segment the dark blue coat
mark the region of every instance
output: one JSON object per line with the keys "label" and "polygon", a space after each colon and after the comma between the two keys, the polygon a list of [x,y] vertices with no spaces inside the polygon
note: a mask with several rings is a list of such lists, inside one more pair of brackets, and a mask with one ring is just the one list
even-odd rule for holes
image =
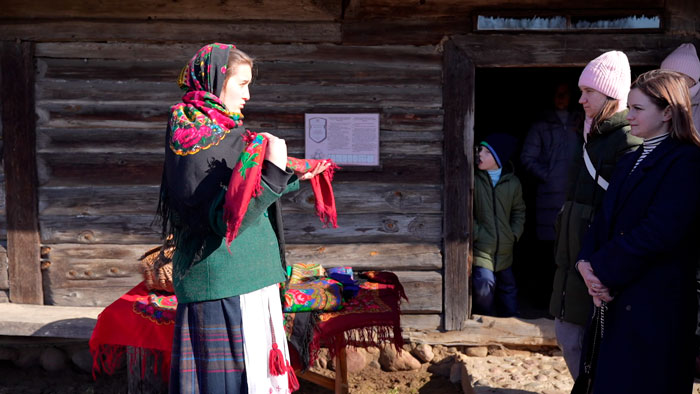
{"label": "dark blue coat", "polygon": [[698,235],[700,204],[700,148],[668,137],[648,155],[630,175],[631,170],[643,149],[627,154],[618,162],[602,206],[587,234],[579,257],[590,261],[595,273],[616,297],[609,304],[598,362],[593,392],[597,394],[688,393],[692,391],[694,363],[694,332],[697,310],[694,275],[700,241]]}
{"label": "dark blue coat", "polygon": [[538,240],[556,240],[555,227],[556,217],[566,199],[568,187],[568,179],[569,171],[575,156],[580,155],[583,142],[580,129],[582,120],[579,112],[569,112],[567,121],[563,123],[554,110],[548,110],[540,120],[533,124],[524,141],[520,158],[523,165],[537,180],[536,211],[536,234]]}

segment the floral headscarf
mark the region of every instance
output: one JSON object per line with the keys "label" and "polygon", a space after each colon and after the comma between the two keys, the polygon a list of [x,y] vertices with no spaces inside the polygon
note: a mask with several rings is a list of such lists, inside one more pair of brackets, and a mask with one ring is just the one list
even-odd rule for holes
{"label": "floral headscarf", "polygon": [[209,227],[207,220],[209,205],[215,196],[222,190],[221,185],[228,184],[232,170],[245,146],[241,136],[243,115],[227,111],[219,96],[225,80],[229,53],[233,45],[214,43],[202,47],[184,67],[178,79],[178,85],[185,92],[181,102],[172,106],[166,135],[164,172],[161,187],[161,199],[158,212],[162,220],[164,235],[172,232],[169,223],[172,213],[176,213],[183,225],[198,233],[205,233]]}
{"label": "floral headscarf", "polygon": [[220,92],[224,82],[227,68],[228,52],[236,46],[216,43],[201,48],[181,71],[178,84],[185,92],[181,102],[171,107],[171,113],[169,121],[170,141],[170,149],[179,156],[193,154],[217,144],[233,129],[242,125],[242,114],[229,112],[217,96]]}

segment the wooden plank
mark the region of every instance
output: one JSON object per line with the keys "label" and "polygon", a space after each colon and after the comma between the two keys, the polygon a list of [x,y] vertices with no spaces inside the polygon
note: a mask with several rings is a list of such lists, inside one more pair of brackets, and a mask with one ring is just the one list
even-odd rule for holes
{"label": "wooden plank", "polygon": [[162,175],[163,154],[141,153],[109,154],[105,153],[97,155],[81,155],[77,156],[73,153],[57,153],[55,154],[43,154],[38,158],[39,166],[38,176],[40,184],[48,186],[53,185],[118,185],[152,185],[160,183]]}
{"label": "wooden plank", "polygon": [[328,389],[332,391],[335,390],[335,380],[310,370],[303,371],[299,370],[295,371],[297,378],[302,379]]}
{"label": "wooden plank", "polygon": [[113,260],[117,263],[122,261],[135,263],[144,252],[158,245],[158,241],[153,243],[124,245],[116,244],[83,244],[71,243],[47,244],[50,249],[49,255],[51,261],[61,264],[67,264],[72,261],[90,260],[99,259],[104,261]]}
{"label": "wooden plank", "polygon": [[122,260],[107,258],[99,258],[95,257],[87,259],[63,258],[52,255],[45,269],[49,276],[50,286],[53,290],[59,288],[98,286],[108,283],[112,286],[130,286],[136,278],[141,278],[140,264],[137,259],[148,249],[141,249],[138,256],[132,259]]}
{"label": "wooden plank", "polygon": [[[390,131],[405,132],[439,132],[440,136],[438,140],[442,141],[442,128],[443,118],[441,109],[409,108],[398,107],[372,108],[355,107],[352,111],[357,113],[372,112],[379,112],[380,119],[380,132]],[[245,125],[254,129],[280,130],[303,130],[305,112],[328,112],[322,107],[316,107],[312,110],[308,108],[280,108],[276,107],[262,108],[245,108]]]}
{"label": "wooden plank", "polygon": [[[381,244],[287,244],[286,257],[288,264],[301,263],[318,263],[326,267],[351,266],[356,271],[378,270],[401,271],[436,271],[442,269],[442,260],[439,247],[435,244],[382,243]],[[77,280],[86,271],[74,265],[98,260],[104,267],[85,278],[134,276],[138,273],[137,260],[144,252],[157,245],[157,243],[121,245],[117,244],[85,244],[63,243],[61,244],[50,244],[49,260],[51,264],[48,269],[53,274],[58,274]],[[70,270],[76,271],[74,275],[69,274]]]}
{"label": "wooden plank", "polygon": [[554,328],[554,321],[543,318],[530,320],[515,318],[502,318],[474,315],[472,319],[467,320],[462,331],[435,332],[417,331],[404,331],[403,336],[409,342],[433,344],[440,344],[446,346],[468,346],[492,344],[515,345],[557,346]]}
{"label": "wooden plank", "polygon": [[127,244],[150,243],[157,244],[160,239],[160,230],[151,225],[153,217],[142,215],[114,215],[86,216],[42,215],[40,219],[41,229],[41,241],[46,244],[67,243],[77,243],[90,244],[94,243],[113,244]]}
{"label": "wooden plank", "polygon": [[58,338],[72,338],[89,339],[95,326],[98,315],[102,312],[103,308],[78,307],[80,308],[54,306],[34,305],[10,303],[0,303],[0,335],[7,336],[22,336],[45,337]]}
{"label": "wooden plank", "polygon": [[443,304],[442,295],[442,287],[443,277],[439,272],[433,271],[394,271],[401,282],[409,299],[408,301],[402,300],[401,307],[401,312],[406,314],[415,313],[421,314],[430,313],[441,313]]}
{"label": "wooden plank", "polygon": [[65,243],[48,245],[51,249],[49,254],[48,265],[44,271],[47,284],[46,289],[46,302],[53,305],[76,306],[107,306],[142,280],[138,259],[143,253],[159,243],[154,242],[147,244],[117,245],[97,245],[71,244]]}
{"label": "wooden plank", "polygon": [[[117,132],[107,129],[44,129],[38,131],[37,140],[37,148],[40,155],[46,153],[64,153],[68,151],[75,153],[81,152],[88,153],[130,153],[134,152],[151,153],[163,153],[164,129],[155,130],[145,129],[130,129]],[[386,157],[411,156],[418,152],[422,155],[442,155],[442,135],[435,132],[402,132],[380,131],[380,152]],[[289,156],[305,157],[305,142],[303,130],[273,130],[274,135],[285,139]],[[135,147],[133,141],[140,141]],[[264,128],[257,131],[265,131]]]}
{"label": "wooden plank", "polygon": [[[158,244],[154,242],[147,244],[117,245],[75,244],[50,244],[49,264],[46,268],[47,282],[47,300],[52,304],[74,306],[106,306],[142,280],[138,259],[145,251]],[[332,245],[288,245],[288,262],[319,262],[327,267],[351,264],[355,271],[376,270],[389,270],[395,272],[401,281],[409,298],[409,302],[402,302],[402,312],[423,314],[430,313],[440,313],[442,309],[442,277],[439,272],[440,256],[436,244],[374,244]],[[315,260],[304,258],[311,255]]]}
{"label": "wooden plank", "polygon": [[37,188],[36,145],[34,103],[34,81],[33,44],[25,42],[21,43],[3,41],[0,54],[1,81],[0,96],[2,104],[2,120],[5,182],[6,194],[8,254],[9,266],[10,301],[18,303],[43,304],[43,299],[40,266],[39,233],[37,211]]}
{"label": "wooden plank", "polygon": [[[153,185],[160,184],[162,171],[162,153],[123,153],[91,155],[79,155],[64,153],[40,154],[38,161],[38,175],[41,186],[68,186]],[[365,171],[345,170],[337,171],[333,181],[339,183],[352,182],[364,182],[370,179],[375,183],[398,184],[440,184],[441,156],[422,156],[415,154],[406,156],[398,155],[380,155],[381,167]]]}
{"label": "wooden plank", "polygon": [[[368,46],[366,42],[356,46],[329,44],[311,44],[295,43],[294,45],[265,43],[240,45],[237,46],[255,58],[256,63],[285,61],[310,62],[328,62],[360,64],[377,64],[403,66],[413,69],[426,69],[441,70],[441,55],[433,45],[418,46],[414,45],[381,45]],[[168,45],[168,51],[163,51],[162,44],[143,42],[126,43],[122,42],[52,42],[37,42],[36,56],[43,58],[88,59],[104,59],[125,60],[129,62],[144,61],[176,61],[177,69],[183,66],[201,46],[201,43],[173,43]],[[135,58],[133,53],[139,53],[139,57]]]}
{"label": "wooden plank", "polygon": [[[421,67],[411,68],[410,64],[402,65],[394,63],[380,63],[333,61],[321,59],[310,59],[306,62],[295,61],[255,62],[256,72],[255,84],[292,84],[310,82],[326,85],[349,83],[363,85],[376,84],[385,85],[425,83],[440,84],[441,73],[439,67],[431,68]],[[135,61],[104,59],[58,59],[46,58],[39,60],[38,67],[42,71],[37,79],[79,80],[85,78],[99,77],[100,80],[130,80],[172,82],[176,81],[184,62],[180,60],[162,61]]]}
{"label": "wooden plank", "polygon": [[[435,185],[426,186],[422,185],[395,185],[365,183],[338,183],[333,185],[336,202],[337,210],[345,214],[356,213],[420,213],[425,214],[430,213],[439,214],[441,210],[441,198],[442,194],[439,186]],[[315,197],[309,184],[303,183],[299,191],[285,195],[283,201],[284,213],[301,213],[314,214]]]}
{"label": "wooden plank", "polygon": [[186,60],[174,59],[165,60],[121,59],[90,59],[38,58],[37,63],[38,72],[37,79],[78,80],[97,77],[102,80],[118,80],[131,79],[175,83]]}
{"label": "wooden plank", "polygon": [[312,215],[304,214],[284,214],[285,232],[285,238],[291,243],[360,243],[364,242],[373,243],[396,242],[438,242],[441,238],[441,215],[423,214],[376,214],[355,214],[347,215],[339,214],[338,219],[339,228],[324,228],[318,219]]}
{"label": "wooden plank", "polygon": [[359,20],[351,19],[343,21],[342,32],[342,42],[348,45],[402,45],[413,44],[422,45],[429,44],[439,47],[444,37],[469,33],[473,30],[471,17],[456,17],[452,16],[437,18],[381,19],[369,24],[367,20]]}
{"label": "wooden plank", "polygon": [[340,1],[330,1],[320,2],[312,0],[267,0],[263,2],[256,0],[239,0],[235,2],[223,2],[204,4],[195,0],[179,0],[175,5],[169,6],[156,2],[144,2],[136,0],[124,0],[118,3],[108,2],[88,2],[76,0],[63,0],[59,5],[49,0],[38,0],[32,3],[10,2],[4,5],[3,17],[8,19],[31,18],[64,19],[68,18],[123,19],[155,20],[168,19],[175,20],[184,18],[209,22],[218,20],[239,22],[248,20],[285,21],[295,20],[304,21],[332,21],[340,17],[341,5]]}
{"label": "wooden plank", "polygon": [[341,23],[331,22],[286,22],[240,21],[233,23],[229,21],[212,21],[205,23],[193,20],[179,21],[145,21],[49,20],[37,20],[23,19],[0,25],[0,36],[8,40],[46,41],[57,42],[70,41],[74,42],[113,41],[142,42],[145,36],[150,42],[171,43],[196,43],[200,46],[212,42],[231,42],[241,45],[248,43],[341,43]]}
{"label": "wooden plank", "polygon": [[593,57],[610,50],[617,50],[625,52],[632,66],[657,66],[672,49],[685,42],[693,42],[696,46],[700,45],[700,37],[693,38],[662,34],[612,34],[605,40],[600,40],[601,34],[585,33],[583,34],[519,34],[515,35],[501,34],[471,34],[453,37],[454,42],[477,67],[521,67],[525,66],[548,67],[584,67]]}
{"label": "wooden plank", "polygon": [[[290,243],[356,243],[369,242],[373,243],[394,242],[420,243],[424,242],[433,243],[439,242],[441,238],[441,216],[433,214],[353,214],[345,215],[341,213],[338,218],[339,228],[325,228],[315,215],[303,214],[284,214],[286,240]],[[153,215],[117,215],[85,216],[41,215],[41,240],[45,243],[123,244],[146,243],[158,243],[160,229],[152,225]]]}
{"label": "wooden plank", "polygon": [[304,263],[316,263],[327,267],[350,266],[356,271],[377,270],[402,271],[442,270],[442,258],[438,245],[432,244],[383,243],[379,244],[292,244],[286,245],[286,258],[287,264]]}
{"label": "wooden plank", "polygon": [[[159,186],[149,185],[147,186],[115,186],[45,187],[40,189],[39,196],[40,215],[94,215],[135,214],[154,215],[159,197]],[[333,183],[337,210],[343,213],[430,213],[439,214],[441,210],[441,187],[437,185],[391,185],[366,183]],[[287,194],[282,198],[284,213],[306,213],[311,215],[315,214],[315,202],[309,182],[304,182],[299,191]]]}
{"label": "wooden plank", "polygon": [[442,327],[442,319],[441,314],[427,314],[423,315],[419,314],[405,314],[401,316],[401,328],[404,333],[411,331],[439,331]]}
{"label": "wooden plank", "polygon": [[[180,100],[182,93],[175,81],[147,81],[123,79],[119,84],[109,80],[96,79],[87,75],[82,80],[42,79],[37,81],[36,86],[37,101],[42,101],[48,110],[54,110],[63,106],[79,112],[83,112],[94,106],[109,104],[116,108],[125,109],[136,112],[145,104],[149,105],[144,110],[150,110],[155,105],[162,106],[164,112],[173,104]],[[94,90],[102,90],[102,94]]]}
{"label": "wooden plank", "polygon": [[[292,85],[277,84],[269,85],[255,84],[250,87],[251,102],[245,106],[256,108],[271,106],[313,108],[320,103],[324,103],[324,107],[341,109],[344,105],[353,105],[378,108],[387,107],[424,108],[440,109],[442,99],[439,84],[427,84],[419,82],[397,85],[355,85],[346,80],[345,84],[325,85],[307,83],[296,83]],[[126,80],[118,84],[108,80],[78,80],[69,82],[60,80],[45,79],[37,82],[37,99],[42,101],[41,107],[50,112],[56,112],[68,110],[76,114],[91,114],[100,108],[108,108],[113,112],[129,110],[141,116],[146,110],[149,117],[166,114],[170,104],[178,102],[181,94],[175,83]],[[149,112],[154,105],[158,105],[158,113]]]}
{"label": "wooden plank", "polygon": [[121,130],[107,129],[74,129],[70,128],[64,129],[58,128],[54,129],[46,128],[37,129],[37,150],[40,155],[44,153],[64,153],[69,151],[75,153],[118,153],[137,152],[164,153],[164,138],[166,130],[165,121],[160,127],[152,129],[125,129]]}
{"label": "wooden plank", "polygon": [[[142,280],[140,273],[127,277],[117,279],[113,278],[105,279],[73,279],[61,278],[59,273],[54,273],[52,277],[54,282],[47,288],[47,303],[52,305],[73,306],[107,306]],[[410,302],[403,300],[401,305],[402,313],[407,314],[415,313],[424,315],[428,313],[441,313],[442,300],[441,296],[442,278],[438,272],[395,272],[401,281],[408,297]],[[90,266],[93,272],[98,272],[100,267],[97,262]]]}
{"label": "wooden plank", "polygon": [[6,249],[0,245],[0,290],[5,291],[9,290],[10,286],[9,287],[8,262],[8,258]]}
{"label": "wooden plank", "polygon": [[[601,8],[606,9],[610,7],[610,3],[605,0],[590,0],[586,1],[580,0],[528,0],[515,2],[507,0],[473,0],[469,1],[447,0],[435,0],[419,2],[409,2],[398,0],[350,0],[349,4],[344,13],[345,20],[365,20],[369,18],[375,18],[400,19],[413,18],[417,15],[425,19],[434,19],[442,17],[459,16],[463,18],[480,9],[488,9],[502,11],[511,9],[515,6],[521,9],[536,9],[540,10],[557,9],[596,9]],[[622,9],[657,8],[664,8],[664,0],[621,0],[615,2],[615,8]]]}
{"label": "wooden plank", "polygon": [[[107,306],[138,283],[143,280],[139,271],[132,272],[130,276],[117,277],[107,274],[101,277],[102,273],[107,272],[112,267],[120,267],[122,275],[129,272],[129,265],[137,267],[135,262],[124,262],[117,264],[112,261],[107,262],[98,260],[94,261],[68,262],[64,264],[57,260],[51,263],[50,284],[47,288],[47,304],[67,306]],[[442,300],[441,296],[442,278],[438,272],[430,271],[395,271],[405,289],[409,301],[402,300],[401,309],[403,314],[417,314],[442,313]]]}
{"label": "wooden plank", "polygon": [[345,346],[340,346],[343,341],[342,334],[337,334],[335,341],[335,365],[336,363],[334,393],[337,394],[348,394],[349,392],[347,370],[346,350]]}
{"label": "wooden plank", "polygon": [[48,299],[51,305],[70,307],[106,307],[112,303],[139,283],[143,279],[140,277],[134,277],[132,282],[127,285],[119,284],[115,284],[111,281],[106,281],[98,283],[92,283],[85,287],[57,288],[51,287]]}
{"label": "wooden plank", "polygon": [[[40,155],[44,153],[62,153],[69,151],[76,153],[126,153],[130,152],[159,153],[163,152],[165,128],[161,123],[161,127],[150,129],[125,129],[117,131],[110,129],[41,128],[37,130],[37,150]],[[380,130],[380,152],[389,155],[411,155],[419,151],[423,155],[442,155],[442,131],[406,131]],[[252,130],[272,132],[275,136],[285,139],[290,156],[304,157],[304,132],[303,128],[293,129],[280,129],[272,130],[256,128]],[[135,146],[134,141],[140,141]],[[246,124],[246,128],[253,127]]]}
{"label": "wooden plank", "polygon": [[445,120],[444,167],[444,222],[445,330],[460,330],[469,314],[469,258],[472,241],[473,174],[473,132],[475,69],[470,59],[450,40],[445,46],[444,60],[445,74],[444,88]]}
{"label": "wooden plank", "polygon": [[[168,107],[180,99],[179,98],[166,102],[122,102],[48,101],[38,100],[39,127],[43,130],[48,130],[65,128],[103,130],[115,129],[126,130],[156,130],[163,132],[167,123]],[[245,110],[245,127],[256,131],[293,130],[302,130],[304,112],[347,112],[347,109],[329,106],[320,107],[316,106],[290,105],[286,107],[255,105],[251,103]],[[371,107],[355,106],[353,112],[380,113],[380,129],[406,133],[411,132],[442,132],[442,110],[437,108]]]}
{"label": "wooden plank", "polygon": [[[666,2],[665,9],[669,16],[665,24],[668,31],[672,34],[683,34],[690,36],[700,31],[700,21],[697,17],[700,13],[700,2],[692,0],[671,0]],[[669,47],[669,51],[673,49]]]}

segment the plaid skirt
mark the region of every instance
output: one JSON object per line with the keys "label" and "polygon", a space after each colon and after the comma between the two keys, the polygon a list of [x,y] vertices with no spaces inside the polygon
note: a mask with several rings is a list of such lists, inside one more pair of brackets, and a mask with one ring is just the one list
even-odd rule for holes
{"label": "plaid skirt", "polygon": [[244,394],[248,393],[245,369],[241,313],[239,295],[219,300],[179,304],[177,309],[175,331],[172,352],[170,378],[170,393],[211,393]]}

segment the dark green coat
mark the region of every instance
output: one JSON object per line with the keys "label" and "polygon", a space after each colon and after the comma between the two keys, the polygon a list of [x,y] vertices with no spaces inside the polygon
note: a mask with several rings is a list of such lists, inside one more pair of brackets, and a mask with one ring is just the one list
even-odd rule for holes
{"label": "dark green coat", "polygon": [[271,206],[281,195],[299,188],[298,180],[293,180],[282,193],[276,193],[263,181],[263,191],[260,196],[251,199],[237,236],[230,246],[230,254],[225,242],[226,224],[223,220],[223,202],[225,190],[221,191],[211,206],[209,220],[212,231],[205,237],[203,247],[200,239],[186,231],[175,232],[177,246],[173,261],[173,279],[175,291],[179,303],[199,302],[220,299],[248,293],[285,280],[286,274],[282,266],[276,230],[271,221]]}
{"label": "dark green coat", "polygon": [[526,208],[522,196],[522,189],[519,179],[511,172],[504,170],[497,184],[493,186],[489,174],[482,170],[477,170],[475,176],[474,209],[474,265],[485,268],[495,272],[509,268],[513,261],[513,249],[515,241],[523,234]]}
{"label": "dark green coat", "polygon": [[[557,235],[555,250],[555,261],[557,266],[550,305],[550,312],[553,316],[574,324],[585,325],[590,317],[592,301],[584,282],[574,266],[581,247],[583,238],[595,213],[601,207],[605,190],[597,184],[589,173],[584,163],[582,150],[576,155],[569,174],[569,187],[566,200],[557,218],[556,229]],[[628,110],[624,110],[615,114],[600,125],[601,134],[589,135],[586,148],[593,164],[599,175],[609,182],[617,161],[626,153],[635,149],[642,143],[641,139],[629,134],[630,128],[626,118]]]}

